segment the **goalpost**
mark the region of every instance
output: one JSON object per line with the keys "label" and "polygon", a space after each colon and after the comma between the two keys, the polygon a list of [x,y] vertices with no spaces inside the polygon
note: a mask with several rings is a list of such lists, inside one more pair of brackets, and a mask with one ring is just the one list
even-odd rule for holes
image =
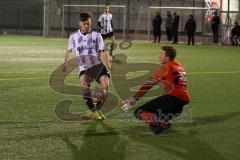
{"label": "goalpost", "polygon": [[[104,5],[67,5],[63,4],[62,7],[62,38],[64,37],[64,33],[65,21],[65,12],[67,8],[77,7],[78,8],[103,8],[106,6]],[[122,38],[125,39],[125,37],[126,29],[125,31],[126,25],[126,6],[122,5],[109,5],[110,9],[110,14],[111,12],[111,8],[118,8],[123,10],[123,14],[122,17],[123,15],[122,22],[123,20],[122,27]],[[114,12],[113,15],[114,17]]]}
{"label": "goalpost", "polygon": [[[200,13],[201,15],[205,17],[205,12],[214,8],[198,7],[163,7],[155,6],[151,6],[149,7],[148,8],[148,40],[150,40],[151,28],[151,11],[154,10],[161,10],[159,11],[165,10],[167,12],[168,10],[171,11],[172,14],[174,9],[175,12],[176,10],[181,11],[181,12],[186,11],[185,15],[186,13],[190,14],[194,14],[197,10],[198,12],[200,11],[204,13]],[[203,34],[204,31],[204,25],[205,21],[202,21],[201,24],[201,28]],[[195,17],[196,22],[198,23],[198,22]],[[165,19],[162,16],[163,20]],[[187,15],[186,15],[187,17],[189,16]],[[180,21],[181,23],[181,18]]]}

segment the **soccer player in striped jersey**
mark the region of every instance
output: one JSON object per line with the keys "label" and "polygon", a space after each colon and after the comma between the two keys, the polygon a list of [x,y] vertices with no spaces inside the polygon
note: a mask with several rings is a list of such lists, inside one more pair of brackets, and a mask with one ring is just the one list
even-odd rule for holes
{"label": "soccer player in striped jersey", "polygon": [[113,16],[110,12],[109,14],[109,7],[107,4],[104,9],[104,13],[100,15],[98,21],[98,25],[101,29],[101,34],[104,40],[108,38],[110,38],[112,42],[109,55],[113,56],[112,53],[114,48],[115,42],[115,37],[113,31],[113,21],[112,23]]}
{"label": "soccer player in striped jersey", "polygon": [[[75,52],[78,63],[78,68],[80,84],[82,91],[84,99],[89,109],[89,111],[84,114],[83,118],[100,119],[105,119],[106,117],[102,114],[101,110],[100,110],[107,97],[108,90],[109,84],[109,76],[108,72],[111,68],[108,57],[107,53],[104,52],[104,43],[101,34],[97,32],[91,30],[92,17],[91,13],[85,12],[87,13],[81,13],[80,16],[79,23],[80,29],[70,35],[69,40],[68,47],[67,51],[65,55],[65,64],[62,70],[66,71],[68,63],[71,57],[71,52]],[[94,79],[100,84],[101,88],[97,92],[101,93],[102,99],[95,105],[92,97],[95,92],[90,90],[90,84]]]}
{"label": "soccer player in striped jersey", "polygon": [[163,84],[165,93],[162,95],[152,100],[141,106],[135,110],[135,115],[137,119],[144,121],[149,124],[152,130],[155,134],[159,134],[165,129],[169,128],[172,125],[168,122],[172,119],[178,117],[181,113],[184,106],[189,103],[189,94],[186,85],[186,74],[185,70],[181,64],[175,60],[174,60],[176,55],[176,51],[173,47],[169,46],[163,46],[161,51],[160,58],[161,64],[157,70],[154,73],[142,86],[133,96],[123,102],[122,109],[125,111],[129,111],[138,100],[142,97],[157,83],[162,82]]}

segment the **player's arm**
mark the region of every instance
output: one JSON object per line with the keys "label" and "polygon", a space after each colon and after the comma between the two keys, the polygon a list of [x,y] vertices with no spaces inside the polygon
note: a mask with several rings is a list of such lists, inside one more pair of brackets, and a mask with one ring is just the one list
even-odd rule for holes
{"label": "player's arm", "polygon": [[112,29],[114,29],[113,22],[113,14],[111,17],[111,23]]}
{"label": "player's arm", "polygon": [[102,37],[99,33],[98,36],[98,45],[100,46],[98,46],[101,59],[103,63],[108,70],[109,71],[111,71],[111,66],[109,60],[109,56],[108,55],[104,50],[104,42]]}
{"label": "player's arm", "polygon": [[98,23],[97,23],[100,28],[103,29],[103,26],[101,24],[102,20],[102,16],[101,14],[98,20]]}
{"label": "player's arm", "polygon": [[104,51],[100,51],[101,59],[102,60],[104,65],[107,69],[109,71],[111,71],[111,67],[109,59],[109,55],[105,52]]}
{"label": "player's arm", "polygon": [[127,100],[123,101],[122,104],[123,102],[122,108],[124,112],[129,111],[137,101],[143,97],[152,87],[161,81],[164,76],[165,76],[168,71],[168,69],[165,65],[161,65],[154,73],[140,88],[134,95]]}
{"label": "player's arm", "polygon": [[71,54],[72,56],[72,52],[74,49],[74,44],[72,36],[69,37],[68,47],[67,51],[65,53],[64,57],[63,72],[66,72],[67,70],[68,64],[71,58],[72,58]]}
{"label": "player's arm", "polygon": [[71,58],[72,51],[71,50],[67,50],[65,53],[64,60],[63,68],[63,72],[66,72],[68,67],[68,64]]}
{"label": "player's arm", "polygon": [[101,22],[98,21],[98,26],[102,29],[103,29],[103,25],[102,27]]}
{"label": "player's arm", "polygon": [[112,19],[111,22],[112,30],[114,28]]}

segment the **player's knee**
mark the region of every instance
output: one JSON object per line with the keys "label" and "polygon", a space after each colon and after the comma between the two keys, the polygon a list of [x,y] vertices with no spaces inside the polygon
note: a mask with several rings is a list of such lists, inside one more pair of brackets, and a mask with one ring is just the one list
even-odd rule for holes
{"label": "player's knee", "polygon": [[90,87],[90,82],[88,81],[84,81],[84,80],[80,82],[80,87],[83,89],[89,89]]}
{"label": "player's knee", "polygon": [[106,76],[102,76],[101,78],[100,76],[99,82],[100,80],[100,85],[103,90],[108,90],[109,82],[109,78]]}

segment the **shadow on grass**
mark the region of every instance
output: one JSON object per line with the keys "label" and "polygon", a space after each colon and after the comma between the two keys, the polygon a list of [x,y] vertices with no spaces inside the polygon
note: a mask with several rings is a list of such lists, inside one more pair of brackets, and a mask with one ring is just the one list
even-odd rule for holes
{"label": "shadow on grass", "polygon": [[[118,133],[114,131],[114,129],[107,125],[102,122],[98,122],[100,123],[94,123],[90,125],[90,126],[86,131],[82,138],[83,143],[79,148],[66,136],[62,139],[66,144],[71,151],[73,156],[73,160],[87,160],[91,159],[104,160],[109,159],[120,160],[124,159],[125,155],[125,151],[126,147],[125,146],[126,142],[120,139]],[[104,130],[108,130],[108,132],[104,132],[98,133],[96,129],[96,128],[99,124]]]}
{"label": "shadow on grass", "polygon": [[[109,126],[108,126],[102,122],[91,122],[87,123],[81,123],[86,125],[90,126],[84,134],[74,131],[57,131],[48,133],[34,134],[34,135],[30,132],[29,131],[29,135],[19,136],[18,138],[16,134],[15,137],[8,136],[4,137],[0,137],[1,140],[18,140],[35,139],[60,138],[65,136],[66,135],[73,137],[83,136],[86,137],[99,137],[99,136],[103,137],[114,136],[116,137],[120,135],[130,135],[128,136],[135,135],[152,135],[148,127],[139,125],[119,127],[114,127],[114,129]],[[185,128],[187,129],[193,129],[198,126],[205,125],[209,125],[219,123],[221,123],[225,121],[230,120],[236,117],[239,117],[240,113],[240,112],[231,112],[233,113],[228,113],[224,115],[215,116],[207,117],[203,117],[195,118],[194,122],[182,123],[175,123],[174,127],[175,126],[187,127]],[[50,122],[52,121],[44,122],[11,122],[7,121],[9,122],[0,122],[1,126],[8,129],[9,131],[16,132],[16,131],[25,129],[25,130],[42,128],[43,124],[44,125],[55,123],[57,126],[58,122]],[[173,130],[175,129],[171,129],[168,131],[164,133],[167,134],[174,134],[178,131]],[[97,125],[103,125],[102,129],[97,131],[96,128]],[[63,124],[60,120],[59,124]],[[65,124],[67,125],[71,122],[69,122]]]}
{"label": "shadow on grass", "polygon": [[236,117],[239,117],[240,116],[240,112],[230,112],[232,113],[227,113],[223,115],[208,116],[204,117],[198,117],[194,118],[194,121],[190,123],[179,123],[176,125],[181,126],[192,127],[196,126],[207,125],[218,123],[224,122],[224,121],[232,119]]}
{"label": "shadow on grass", "polygon": [[[173,129],[166,131],[162,134],[157,136],[142,135],[135,136],[131,135],[129,136],[131,140],[153,146],[153,148],[155,148],[168,153],[168,154],[173,155],[182,159],[186,160],[190,160],[215,159],[222,160],[226,159],[220,154],[222,153],[218,152],[216,148],[212,148],[207,142],[204,142],[199,139],[197,134],[198,132],[192,128],[189,128],[188,132],[184,135],[183,133],[178,131],[174,131]],[[214,124],[223,122],[234,118],[239,116],[240,112],[231,112],[233,113],[228,113],[224,115],[207,117],[202,117],[196,118],[194,122],[190,123],[181,123],[175,125],[177,126],[195,127],[197,126]],[[164,158],[168,160],[169,157]]]}
{"label": "shadow on grass", "polygon": [[[212,148],[209,144],[198,139],[197,135],[197,131],[191,130],[186,133],[188,134],[183,134],[179,132],[177,132],[168,135],[164,134],[157,136],[130,136],[131,140],[150,145],[157,150],[160,150],[167,153],[170,155],[175,156],[181,159],[188,160],[201,160],[205,159],[218,160],[224,160],[224,159],[219,152]],[[163,159],[169,159],[169,157],[160,157]],[[136,154],[136,160],[137,158],[138,154],[137,156]]]}

